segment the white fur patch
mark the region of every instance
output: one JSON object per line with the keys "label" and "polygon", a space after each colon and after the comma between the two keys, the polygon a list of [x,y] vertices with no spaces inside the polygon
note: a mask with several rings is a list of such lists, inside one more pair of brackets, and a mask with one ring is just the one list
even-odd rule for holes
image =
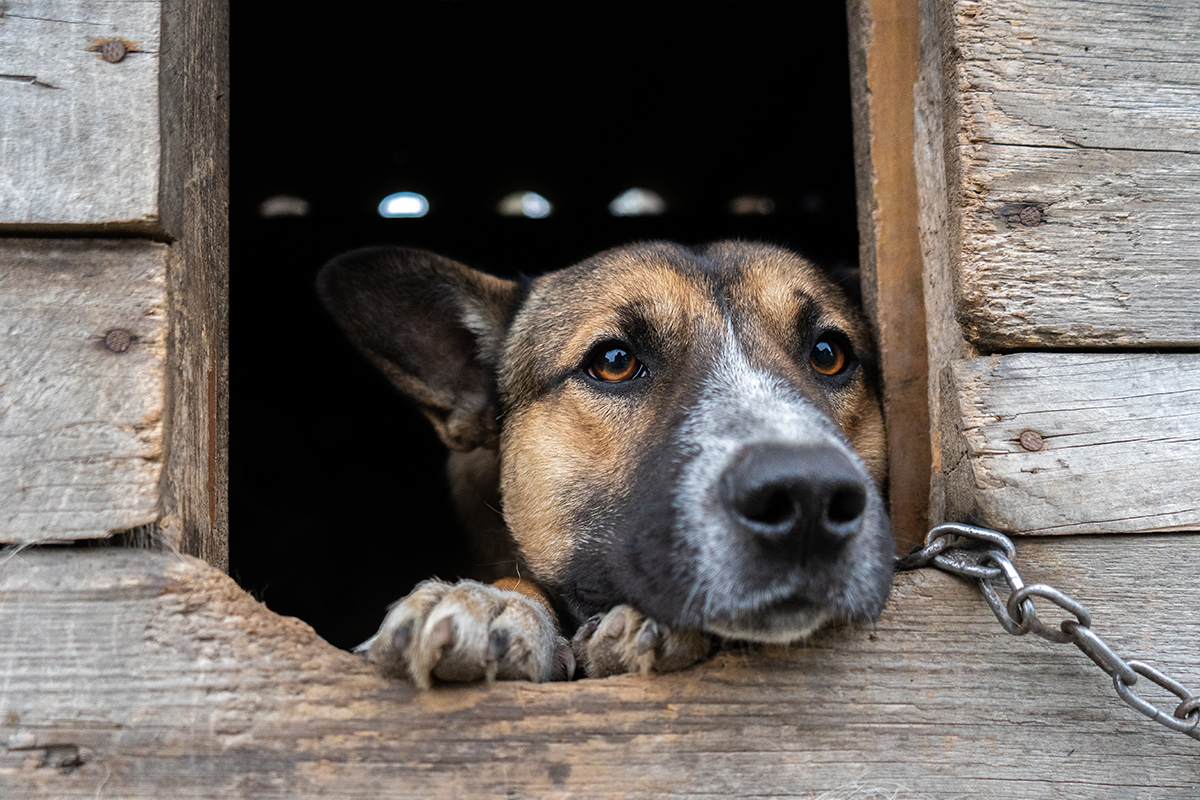
{"label": "white fur patch", "polygon": [[[727,467],[746,445],[769,442],[786,444],[834,446],[843,452],[858,469],[864,481],[873,486],[867,467],[837,425],[794,387],[780,377],[753,366],[730,326],[724,335],[717,363],[702,385],[699,398],[677,434],[686,459],[675,501],[677,536],[695,552],[696,579],[682,612],[683,622],[735,638],[772,642],[789,642],[803,638],[836,614],[827,608],[798,609],[761,615],[762,609],[791,597],[796,587],[791,582],[755,580],[741,539],[744,535],[730,519],[719,494],[720,478]],[[882,514],[882,502],[872,490],[873,514]]]}

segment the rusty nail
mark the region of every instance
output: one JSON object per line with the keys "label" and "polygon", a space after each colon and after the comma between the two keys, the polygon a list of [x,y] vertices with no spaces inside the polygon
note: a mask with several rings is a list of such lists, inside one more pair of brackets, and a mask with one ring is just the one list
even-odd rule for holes
{"label": "rusty nail", "polygon": [[1035,431],[1031,430],[1026,430],[1020,434],[1019,441],[1022,448],[1028,451],[1035,452],[1043,449],[1044,443],[1042,436]]}
{"label": "rusty nail", "polygon": [[122,353],[128,350],[132,340],[132,337],[129,331],[122,329],[113,329],[107,333],[104,341],[107,349],[115,353]]}
{"label": "rusty nail", "polygon": [[1041,224],[1043,220],[1043,212],[1038,206],[1027,206],[1022,208],[1019,214],[1020,223],[1027,227],[1033,227]]}
{"label": "rusty nail", "polygon": [[125,44],[123,40],[119,38],[113,38],[104,42],[101,49],[101,55],[104,60],[110,63],[117,63],[123,60],[128,52]]}

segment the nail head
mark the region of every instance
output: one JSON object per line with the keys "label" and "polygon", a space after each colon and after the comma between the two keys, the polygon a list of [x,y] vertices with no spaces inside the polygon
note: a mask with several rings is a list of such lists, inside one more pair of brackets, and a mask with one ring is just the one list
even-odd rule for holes
{"label": "nail head", "polygon": [[101,55],[104,60],[110,63],[117,63],[123,60],[128,52],[125,44],[123,40],[119,38],[113,38],[104,42],[101,48]]}
{"label": "nail head", "polygon": [[1022,208],[1019,214],[1019,219],[1023,226],[1030,227],[1040,225],[1043,220],[1043,212],[1038,206],[1027,206]]}
{"label": "nail head", "polygon": [[132,340],[132,336],[127,330],[121,329],[115,329],[108,332],[105,338],[105,345],[108,350],[115,353],[122,353],[128,350]]}
{"label": "nail head", "polygon": [[1026,430],[1020,434],[1019,441],[1021,447],[1027,451],[1035,452],[1043,449],[1044,445],[1044,441],[1040,434],[1032,430]]}

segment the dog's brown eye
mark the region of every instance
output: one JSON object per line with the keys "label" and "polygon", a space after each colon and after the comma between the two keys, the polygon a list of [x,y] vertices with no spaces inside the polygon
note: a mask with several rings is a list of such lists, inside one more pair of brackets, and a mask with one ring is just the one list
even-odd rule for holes
{"label": "dog's brown eye", "polygon": [[588,368],[588,373],[595,379],[608,382],[617,382],[629,380],[638,376],[642,369],[640,361],[631,353],[622,347],[613,346],[601,349],[593,358]]}
{"label": "dog's brown eye", "polygon": [[831,376],[837,374],[843,370],[846,364],[846,350],[834,337],[825,337],[818,341],[813,347],[810,353],[810,364],[814,370],[823,375]]}

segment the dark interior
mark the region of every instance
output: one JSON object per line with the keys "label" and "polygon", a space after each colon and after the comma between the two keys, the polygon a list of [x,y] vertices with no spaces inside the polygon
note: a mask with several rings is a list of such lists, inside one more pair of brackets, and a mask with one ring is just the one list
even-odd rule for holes
{"label": "dark interior", "polygon": [[[730,237],[787,245],[833,271],[851,269],[858,260],[845,11],[838,3],[813,3],[800,16],[787,6],[716,5],[646,12],[594,6],[583,11],[499,9],[459,3],[348,5],[337,29],[325,18],[252,2],[233,10],[231,353],[231,574],[277,613],[301,617],[336,646],[350,647],[372,634],[388,605],[425,577],[453,578],[466,570],[442,471],[444,451],[426,422],[350,347],[316,300],[313,277],[324,261],[350,248],[387,243],[426,248],[500,275],[533,274],[571,264],[599,250],[636,240],[664,238],[692,244]],[[652,189],[666,201],[664,214],[616,218],[608,203],[631,187]],[[554,205],[548,218],[503,217],[496,210],[501,197],[536,190]],[[403,190],[428,197],[429,213],[421,218],[384,219],[375,210],[383,197]],[[307,201],[306,215],[263,216],[262,202],[282,194]],[[744,195],[771,199],[772,213],[733,214],[730,201]]]}

